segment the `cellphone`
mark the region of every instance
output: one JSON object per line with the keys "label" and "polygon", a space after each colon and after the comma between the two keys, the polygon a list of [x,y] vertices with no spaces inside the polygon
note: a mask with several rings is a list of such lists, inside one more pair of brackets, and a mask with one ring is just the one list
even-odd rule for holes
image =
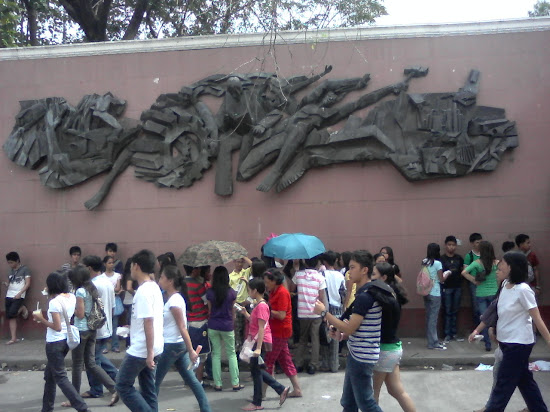
{"label": "cellphone", "polygon": [[244,308],[240,305],[236,303],[234,303],[234,305],[235,309],[240,311],[241,310]]}

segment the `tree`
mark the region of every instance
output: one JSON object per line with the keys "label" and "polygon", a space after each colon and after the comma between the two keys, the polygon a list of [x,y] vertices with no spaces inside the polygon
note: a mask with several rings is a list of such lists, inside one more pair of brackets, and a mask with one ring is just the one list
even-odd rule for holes
{"label": "tree", "polygon": [[372,23],[376,17],[387,14],[381,0],[194,0],[59,0],[55,1],[39,0],[0,0],[0,42],[4,47],[28,45],[53,44],[86,41],[90,42],[187,36],[192,35],[219,34],[315,29],[350,26]]}
{"label": "tree", "polygon": [[544,0],[538,0],[536,4],[534,6],[533,11],[529,11],[528,13],[529,17],[531,17],[550,16],[550,4],[548,1]]}

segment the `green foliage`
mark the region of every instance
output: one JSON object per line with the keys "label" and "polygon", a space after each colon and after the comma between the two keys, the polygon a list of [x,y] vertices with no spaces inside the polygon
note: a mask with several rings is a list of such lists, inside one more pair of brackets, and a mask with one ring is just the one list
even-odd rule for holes
{"label": "green foliage", "polygon": [[[50,44],[142,38],[157,38],[235,33],[268,32],[283,30],[308,30],[350,26],[373,23],[376,17],[387,14],[381,0],[173,0],[0,0],[0,41],[7,47],[33,44],[31,32],[35,27],[35,44]],[[36,10],[36,24],[32,26],[33,6]]]}
{"label": "green foliage", "polygon": [[0,0],[0,48],[13,47],[19,43],[19,35],[17,28],[19,21],[18,17],[21,11],[17,1],[5,0]]}
{"label": "green foliage", "polygon": [[538,0],[536,4],[534,6],[533,11],[529,11],[528,13],[529,17],[531,17],[550,16],[550,4],[548,1],[544,0]]}

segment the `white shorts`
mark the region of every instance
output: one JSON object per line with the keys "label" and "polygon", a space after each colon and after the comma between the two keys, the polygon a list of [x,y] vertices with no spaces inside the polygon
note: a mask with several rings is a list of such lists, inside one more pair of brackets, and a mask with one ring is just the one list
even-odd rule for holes
{"label": "white shorts", "polygon": [[374,371],[379,372],[390,373],[394,371],[396,365],[399,365],[401,360],[403,351],[400,348],[399,350],[387,351],[380,351],[379,357],[378,361],[374,367]]}

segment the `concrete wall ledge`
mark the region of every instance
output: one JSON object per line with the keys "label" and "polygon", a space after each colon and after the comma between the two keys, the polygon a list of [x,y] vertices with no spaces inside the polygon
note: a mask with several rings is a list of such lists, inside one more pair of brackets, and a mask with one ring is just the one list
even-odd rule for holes
{"label": "concrete wall ledge", "polygon": [[423,38],[447,36],[457,36],[540,31],[550,31],[550,17],[542,17],[480,22],[387,26],[373,26],[326,30],[296,31],[287,31],[274,34],[268,33],[195,36],[163,39],[122,41],[95,43],[86,43],[33,47],[0,49],[0,61],[53,58],[59,58],[113,54],[142,53],[236,47],[259,46],[271,43],[284,44],[336,42],[341,41],[354,41],[395,38]]}

